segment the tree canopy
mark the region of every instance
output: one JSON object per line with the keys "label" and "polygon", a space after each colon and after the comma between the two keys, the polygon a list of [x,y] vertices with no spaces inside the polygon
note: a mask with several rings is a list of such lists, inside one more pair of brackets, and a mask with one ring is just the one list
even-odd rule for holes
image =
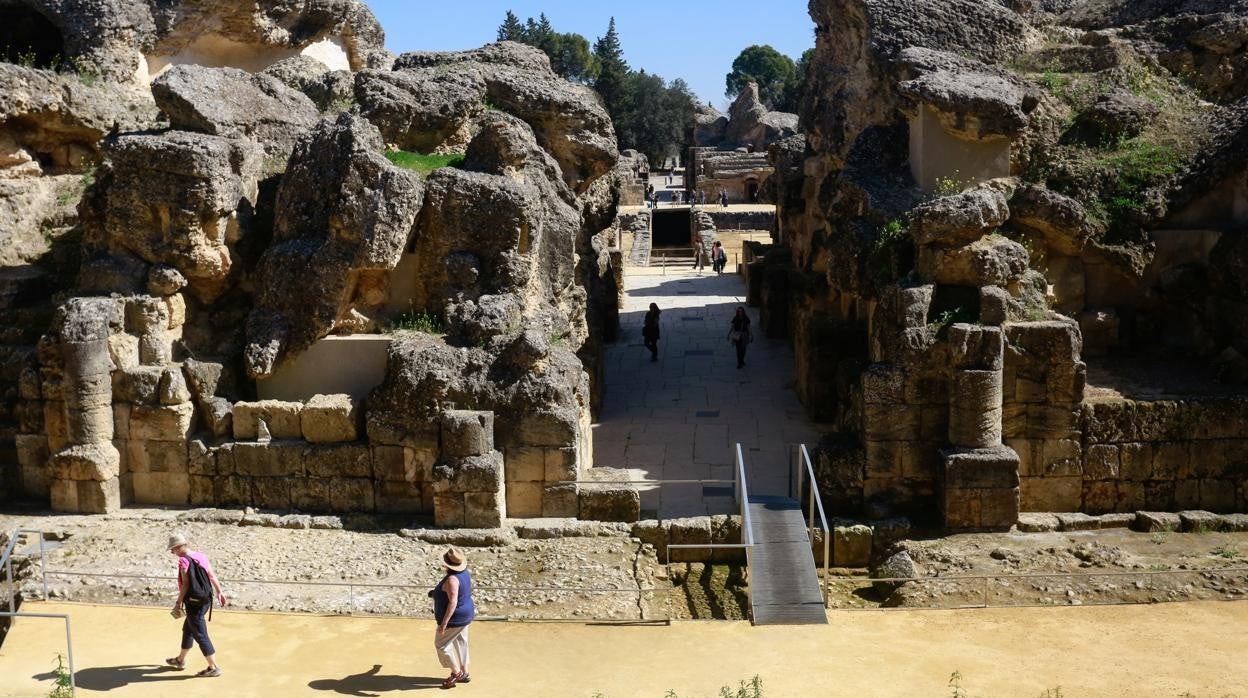
{"label": "tree canopy", "polygon": [[743,50],[733,62],[731,71],[726,77],[726,96],[731,99],[738,97],[749,82],[757,82],[761,101],[771,109],[776,110],[792,111],[795,105],[790,103],[797,91],[794,87],[797,77],[797,67],[793,60],[768,45],[753,45]]}
{"label": "tree canopy", "polygon": [[539,48],[549,56],[554,72],[567,79],[582,84],[592,83],[598,75],[597,63],[587,38],[579,34],[556,32],[544,12],[536,19],[529,17],[523,23],[510,9],[497,31],[497,41],[515,41]]}

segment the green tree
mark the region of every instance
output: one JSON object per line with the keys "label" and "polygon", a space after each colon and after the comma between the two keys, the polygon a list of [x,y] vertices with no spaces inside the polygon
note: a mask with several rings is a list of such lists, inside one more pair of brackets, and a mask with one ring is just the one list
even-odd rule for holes
{"label": "green tree", "polygon": [[687,141],[693,125],[696,98],[683,80],[676,80],[668,85],[660,76],[641,71],[628,74],[628,103],[619,115],[614,118],[621,148],[632,148],[645,153],[652,162],[659,162],[677,154]]}
{"label": "green tree", "polygon": [[545,14],[541,13],[536,21],[531,17],[526,20],[525,29],[525,42],[533,46],[546,50],[555,32],[551,24]]}
{"label": "green tree", "polygon": [[629,77],[629,67],[624,59],[622,45],[616,27],[614,18],[612,17],[606,34],[597,40],[594,47],[594,55],[598,65],[598,74],[593,85],[601,97],[610,115],[614,119],[623,114],[628,107],[630,82]]}
{"label": "green tree", "polygon": [[761,101],[772,109],[778,109],[787,105],[787,97],[796,76],[796,66],[792,59],[768,45],[753,45],[743,50],[733,63],[732,70],[726,77],[726,96],[733,100],[739,96],[749,82],[757,82]]}
{"label": "green tree", "polygon": [[525,41],[525,27],[511,10],[507,10],[505,21],[499,27],[497,33],[497,41],[514,41],[521,42]]}
{"label": "green tree", "polygon": [[811,48],[806,50],[796,64],[794,79],[787,88],[784,103],[778,108],[782,111],[797,113],[800,108],[801,95],[814,58],[815,49]]}
{"label": "green tree", "polygon": [[574,33],[562,33],[554,32],[543,49],[551,59],[552,67],[557,74],[571,81],[583,84],[593,83],[599,72],[597,59],[591,50],[589,41],[584,36]]}

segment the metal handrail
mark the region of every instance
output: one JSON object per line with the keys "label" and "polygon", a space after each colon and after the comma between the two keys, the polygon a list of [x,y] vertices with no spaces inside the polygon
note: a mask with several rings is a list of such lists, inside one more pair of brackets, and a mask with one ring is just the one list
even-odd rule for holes
{"label": "metal handrail", "polygon": [[[746,577],[748,581],[752,566],[753,548],[755,543],[752,526],[752,519],[749,508],[749,497],[745,467],[745,460],[742,445],[738,442],[735,447],[736,459],[736,467],[735,476],[738,481],[737,485],[738,503],[741,512],[742,522],[742,541],[745,545],[746,563]],[[754,587],[753,583],[747,583],[747,597],[750,609],[751,622],[753,622],[754,614]]]}
{"label": "metal handrail", "polygon": [[0,617],[17,618],[30,618],[59,619],[64,621],[67,645],[68,674],[70,682],[71,696],[76,694],[76,683],[74,658],[72,646],[71,625],[69,614],[53,614],[18,612],[0,612]]}
{"label": "metal handrail", "polygon": [[813,545],[815,525],[814,514],[818,512],[821,529],[823,533],[823,563],[820,588],[825,607],[829,606],[828,582],[830,563],[830,546],[831,530],[825,512],[809,452],[805,444],[800,444],[795,455],[797,460],[797,487],[794,498],[800,500],[804,483],[808,478],[809,488],[807,511],[807,534]]}

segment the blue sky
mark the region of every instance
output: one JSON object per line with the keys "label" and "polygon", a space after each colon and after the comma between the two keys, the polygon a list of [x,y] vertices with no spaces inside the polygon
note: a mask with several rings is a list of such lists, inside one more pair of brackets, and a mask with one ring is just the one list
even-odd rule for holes
{"label": "blue sky", "polygon": [[724,79],[739,51],[752,44],[769,44],[795,59],[814,44],[813,25],[807,12],[807,0],[691,0],[671,2],[644,0],[616,3],[557,0],[538,1],[522,0],[366,0],[386,30],[388,49],[397,53],[415,50],[459,50],[473,48],[495,40],[496,30],[509,8],[522,19],[545,12],[557,31],[582,33],[592,42],[605,33],[610,16],[614,15],[630,66],[656,73],[668,79],[684,78],[702,99],[724,109]]}

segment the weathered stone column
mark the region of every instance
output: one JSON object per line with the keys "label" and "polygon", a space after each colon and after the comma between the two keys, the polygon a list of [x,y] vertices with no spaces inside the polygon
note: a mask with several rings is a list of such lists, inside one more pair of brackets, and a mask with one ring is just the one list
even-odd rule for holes
{"label": "weathered stone column", "polygon": [[441,420],[441,459],[433,474],[435,524],[439,526],[464,526],[478,528],[497,528],[506,516],[506,498],[503,454],[494,449],[494,412],[451,410],[443,413]]}
{"label": "weathered stone column", "polygon": [[120,455],[113,444],[114,429],[112,403],[111,362],[108,343],[112,325],[119,324],[119,305],[111,299],[101,298],[70,299],[61,310],[63,314],[59,332],[63,376],[62,391],[65,401],[66,445],[51,458],[51,503],[54,510],[81,513],[108,513],[120,509]]}
{"label": "weathered stone column", "polygon": [[943,461],[940,480],[941,509],[946,527],[950,529],[993,529],[1008,528],[1016,523],[1019,509],[1019,458],[1013,450],[1002,445],[1003,415],[1003,369],[1004,347],[1003,334],[999,327],[956,324],[949,331],[952,369],[950,391],[948,439],[951,447],[942,452]]}

